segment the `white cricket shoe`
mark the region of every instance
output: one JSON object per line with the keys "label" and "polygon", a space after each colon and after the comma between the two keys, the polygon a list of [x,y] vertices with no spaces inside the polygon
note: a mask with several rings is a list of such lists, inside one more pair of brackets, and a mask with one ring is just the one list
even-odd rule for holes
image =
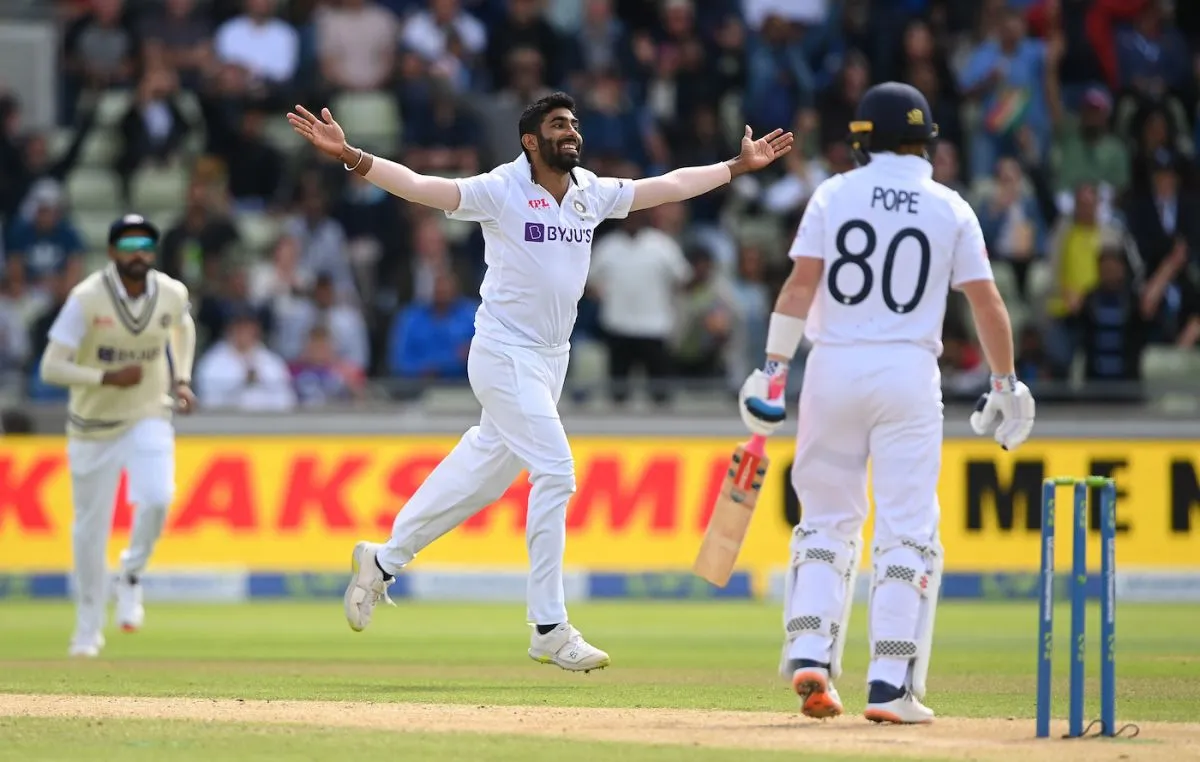
{"label": "white cricket shoe", "polygon": [[77,634],[73,636],[68,651],[68,655],[73,658],[94,658],[98,657],[105,644],[105,639],[102,633],[91,633],[93,634],[83,635]]}
{"label": "white cricket shoe", "polygon": [[136,632],[141,628],[144,622],[145,613],[143,603],[143,588],[140,582],[131,582],[127,575],[122,574],[116,583],[116,620],[121,630],[128,633]]}
{"label": "white cricket shoe", "polygon": [[[864,711],[865,718],[875,723],[900,724],[928,724],[933,722],[935,715],[933,711],[921,703],[909,690],[895,688],[884,683],[872,683],[867,705]],[[886,696],[882,695],[889,689],[896,695]]]}
{"label": "white cricket shoe", "polygon": [[390,605],[394,605],[386,591],[391,581],[385,580],[384,575],[375,561],[380,545],[368,542],[359,542],[355,547],[352,554],[352,576],[344,596],[344,612],[351,629],[357,632],[363,631],[370,623],[373,612],[381,598]]}
{"label": "white cricket shoe", "polygon": [[819,666],[805,666],[795,670],[792,676],[792,686],[801,703],[801,714],[816,719],[826,719],[840,716],[843,712],[843,705],[830,677],[828,670]]}
{"label": "white cricket shoe", "polygon": [[562,623],[544,635],[538,633],[535,626],[531,639],[531,646],[528,652],[531,659],[543,664],[554,664],[565,670],[589,672],[594,669],[601,669],[610,665],[610,658],[607,653],[587,643],[577,629],[567,623]]}

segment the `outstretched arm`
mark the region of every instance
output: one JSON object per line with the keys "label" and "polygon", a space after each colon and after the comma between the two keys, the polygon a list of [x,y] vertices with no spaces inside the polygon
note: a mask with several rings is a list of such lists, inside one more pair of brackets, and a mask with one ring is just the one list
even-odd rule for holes
{"label": "outstretched arm", "polygon": [[456,211],[461,204],[461,192],[457,183],[450,179],[419,174],[401,164],[372,155],[347,143],[344,132],[327,107],[322,109],[320,119],[298,104],[294,112],[288,113],[287,117],[294,130],[322,152],[341,161],[346,168],[359,174],[373,184],[405,200],[445,211]]}
{"label": "outstretched arm", "polygon": [[747,125],[742,141],[740,154],[735,158],[719,164],[677,169],[661,176],[633,181],[634,195],[630,211],[636,211],[674,202],[684,201],[711,191],[729,182],[738,175],[760,170],[791,150],[794,138],[793,134],[778,129],[757,140],[752,140],[752,129]]}

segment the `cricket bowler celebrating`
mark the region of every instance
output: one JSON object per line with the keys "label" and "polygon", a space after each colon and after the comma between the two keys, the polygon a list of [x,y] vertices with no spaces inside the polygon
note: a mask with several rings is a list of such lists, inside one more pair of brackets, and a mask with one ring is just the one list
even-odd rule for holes
{"label": "cricket bowler celebrating", "polygon": [[930,722],[935,714],[923,704],[942,567],[937,489],[943,433],[943,409],[938,362],[948,291],[952,286],[966,295],[992,375],[990,391],[982,396],[970,420],[976,434],[990,433],[1006,450],[1018,447],[1031,434],[1036,406],[1028,388],[1015,377],[1012,331],[1007,309],[994,283],[981,229],[974,212],[956,192],[934,181],[926,148],[938,134],[926,99],[912,86],[891,82],[872,87],[862,98],[850,130],[860,168],[822,182],[808,203],[789,255],[795,264],[771,315],[764,368],[753,372],[741,389],[739,406],[746,425],[755,434],[770,435],[785,418],[785,399],[770,395],[771,379],[785,371],[803,337],[812,342],[799,401],[797,448],[792,477],[803,515],[793,535],[784,606],[785,642],[781,670],[801,699],[804,715],[821,718],[840,715],[843,708],[832,681],[839,676],[867,510],[867,466],[870,459],[876,513],[869,618],[870,660],[866,717],[872,721],[901,724]]}
{"label": "cricket bowler celebrating", "polygon": [[351,147],[327,108],[319,118],[300,106],[287,116],[294,129],[319,149],[379,187],[403,199],[445,211],[449,218],[481,224],[487,264],[468,362],[469,382],[483,409],[479,425],[471,428],[404,506],[395,519],[391,539],[382,545],[362,541],[353,550],[351,580],[344,598],[345,614],[353,631],[363,631],[392,579],[426,546],[499,498],[524,467],[532,484],[527,513],[527,545],[530,561],[527,617],[534,629],[528,654],[534,660],[577,672],[608,666],[609,654],[587,643],[568,620],[563,583],[566,506],[576,487],[572,454],[557,408],[567,369],[570,337],[587,277],[595,228],[605,219],[624,218],[632,211],[689,199],[728,183],[739,174],[760,170],[790,150],[794,135],[777,130],[755,141],[747,126],[738,157],[722,163],[677,169],[662,176],[636,180],[598,177],[580,166],[584,142],[572,97],[556,92],[528,106],[517,125],[522,155],[486,174],[456,180],[424,175]]}
{"label": "cricket bowler celebrating", "polygon": [[111,224],[108,240],[109,265],[74,286],[51,328],[39,372],[46,383],[69,387],[68,457],[73,499],[74,592],[78,618],[68,654],[95,658],[103,647],[109,585],[106,553],[121,470],[127,472],[129,497],[135,508],[129,547],[122,552],[116,588],[116,618],[123,631],[137,631],[144,621],[140,576],[161,533],[174,493],[174,434],[171,422],[172,408],[187,414],[195,402],[189,385],[196,338],[186,285],[152,269],[159,237],[159,230],[142,216],[130,213]]}

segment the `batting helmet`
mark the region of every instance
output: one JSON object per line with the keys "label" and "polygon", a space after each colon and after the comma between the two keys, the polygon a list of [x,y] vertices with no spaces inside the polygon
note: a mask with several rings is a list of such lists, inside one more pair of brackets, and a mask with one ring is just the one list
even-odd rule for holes
{"label": "batting helmet", "polygon": [[861,164],[868,164],[870,152],[894,151],[902,146],[928,143],[938,137],[938,127],[933,121],[930,107],[924,95],[911,85],[897,82],[886,82],[870,88],[862,97],[856,111],[855,121],[850,123],[850,141],[856,160]]}

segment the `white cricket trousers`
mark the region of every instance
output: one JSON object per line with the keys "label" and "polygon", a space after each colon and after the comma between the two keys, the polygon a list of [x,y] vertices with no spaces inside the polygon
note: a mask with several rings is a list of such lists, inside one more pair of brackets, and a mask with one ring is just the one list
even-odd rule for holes
{"label": "white cricket trousers", "polygon": [[378,555],[379,564],[389,573],[397,573],[425,547],[501,497],[524,467],[528,472],[531,486],[526,523],[526,536],[530,567],[527,590],[528,618],[533,624],[550,625],[567,621],[563,580],[566,507],[576,488],[573,457],[557,408],[569,362],[569,348],[535,349],[498,344],[475,337],[467,359],[470,384],[483,409],[479,425],[469,429],[398,513],[393,525],[392,536]]}
{"label": "white cricket trousers", "polygon": [[92,440],[70,437],[67,449],[73,496],[74,589],[77,607],[77,635],[84,636],[102,632],[105,625],[108,591],[107,549],[121,471],[127,472],[128,497],[134,508],[130,543],[120,556],[121,575],[138,575],[143,571],[161,534],[167,511],[174,497],[175,481],[174,431],[170,421],[163,419],[143,419],[114,439]]}
{"label": "white cricket trousers", "polygon": [[[915,345],[897,343],[866,346],[817,345],[808,356],[799,404],[797,450],[792,477],[801,508],[801,530],[815,533],[811,542],[835,549],[860,538],[868,512],[868,460],[875,506],[873,546],[876,561],[882,556],[913,567],[925,562],[906,543],[940,548],[938,533],[940,510],[937,494],[943,438],[943,410],[940,370],[933,352]],[[817,616],[833,621],[841,620],[845,596],[853,594],[828,564],[803,564],[798,570],[789,616]],[[910,586],[884,585],[877,590],[871,605],[870,626],[874,638],[913,638],[916,630],[920,595]],[[794,640],[789,657],[828,662],[832,640],[828,635],[805,634]],[[896,660],[874,659],[867,678],[903,685],[905,664]]]}

